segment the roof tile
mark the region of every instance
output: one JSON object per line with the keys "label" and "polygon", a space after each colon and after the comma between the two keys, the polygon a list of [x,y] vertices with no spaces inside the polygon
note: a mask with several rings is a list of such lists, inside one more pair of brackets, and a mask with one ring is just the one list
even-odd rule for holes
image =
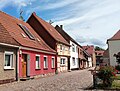
{"label": "roof tile", "polygon": [[[51,52],[56,52],[48,46],[42,39],[32,28],[29,24],[23,21],[9,15],[1,11],[0,12],[0,22],[4,28],[1,28],[0,26],[0,29],[3,29],[1,30],[5,32],[6,31],[10,34],[6,37],[4,36],[6,41],[5,42],[8,40],[8,36],[10,36],[16,40],[14,41],[16,41],[21,45],[25,47],[33,48],[41,50],[43,50]],[[35,36],[35,40],[31,40],[19,26],[18,24],[21,24],[27,27],[31,33]],[[0,42],[3,41],[0,37]],[[26,35],[26,37],[22,37],[24,36],[22,34]],[[37,38],[40,40],[39,42],[37,39]],[[11,41],[13,41],[12,38]]]}

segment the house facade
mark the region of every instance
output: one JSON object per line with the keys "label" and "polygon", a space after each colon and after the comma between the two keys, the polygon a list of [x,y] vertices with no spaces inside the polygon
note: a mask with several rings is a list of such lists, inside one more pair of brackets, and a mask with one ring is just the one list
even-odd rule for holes
{"label": "house facade", "polygon": [[83,67],[83,68],[87,68],[92,67],[92,58],[90,54],[85,50],[83,48],[83,52],[84,58],[82,59],[84,64]]}
{"label": "house facade", "polygon": [[60,35],[52,25],[43,20],[34,13],[32,13],[32,14],[28,20],[27,23],[29,23],[39,36],[41,36],[44,41],[53,49],[57,52],[57,61],[56,68],[56,72],[61,72],[68,71],[68,64],[70,56],[70,46],[68,42]]}
{"label": "house facade", "polygon": [[120,29],[116,34],[109,39],[107,41],[109,54],[109,58],[110,62],[109,60],[110,65],[115,66],[119,64],[116,62],[117,60],[115,56],[116,55],[120,52],[120,46],[119,48],[120,42]]}
{"label": "house facade", "polygon": [[101,65],[99,64],[103,63],[103,57],[104,51],[102,50],[97,50],[99,51],[95,51],[96,57],[96,65]]}
{"label": "house facade", "polygon": [[61,24],[60,26],[56,25],[55,28],[66,40],[70,45],[70,61],[68,65],[71,67],[67,68],[70,70],[79,69],[80,65],[79,66],[78,52],[79,44],[72,38],[63,30],[63,26]]}
{"label": "house facade", "polygon": [[23,22],[23,21],[9,15],[5,13],[0,11],[0,37],[1,35],[0,42],[1,46],[4,45],[4,46],[0,48],[1,66],[0,70],[1,74],[0,79],[1,77],[1,81],[3,80],[3,84],[5,82],[4,80],[8,80],[6,82],[10,80],[12,80],[11,81],[20,79],[37,77],[42,75],[51,74],[55,74],[56,65],[57,63],[56,59],[57,59],[56,55],[56,51],[49,47],[43,40],[28,23]]}
{"label": "house facade", "polygon": [[78,55],[79,65],[79,69],[83,69],[86,68],[87,63],[87,59],[85,58],[85,54],[83,48],[82,49],[79,45],[78,48]]}
{"label": "house facade", "polygon": [[23,79],[22,78],[30,77],[30,78],[43,76],[44,75],[55,74],[55,64],[56,56],[53,54],[48,53],[50,52],[43,53],[42,51],[34,50],[34,49],[32,50],[28,48],[21,48],[19,51],[19,78]]}
{"label": "house facade", "polygon": [[[87,45],[87,46],[83,46],[83,48],[88,53],[91,55],[91,58],[92,58],[92,67],[95,67],[96,66],[96,55],[95,55],[95,50],[93,45]],[[91,63],[91,62],[90,62]],[[91,64],[90,65],[91,65]]]}
{"label": "house facade", "polygon": [[106,49],[103,54],[103,65],[107,66],[110,65],[109,56],[109,51],[110,50]]}
{"label": "house facade", "polygon": [[70,69],[79,69],[79,65],[78,56],[78,48],[77,44],[73,43],[75,42],[70,41],[70,46],[71,44],[70,51]]}

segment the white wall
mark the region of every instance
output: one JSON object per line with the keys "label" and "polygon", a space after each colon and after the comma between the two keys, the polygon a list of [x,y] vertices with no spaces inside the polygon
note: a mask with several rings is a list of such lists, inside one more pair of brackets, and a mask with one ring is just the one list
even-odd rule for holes
{"label": "white wall", "polygon": [[114,66],[117,65],[116,59],[113,55],[118,53],[119,51],[120,53],[120,40],[115,40],[113,41],[108,41],[109,54],[110,60],[110,65]]}
{"label": "white wall", "polygon": [[88,67],[92,67],[92,58],[90,57],[88,57]]}
{"label": "white wall", "polygon": [[[70,51],[70,69],[80,68],[79,67],[79,65],[78,62],[79,64],[78,59],[78,50],[76,50],[77,45],[71,41],[70,42],[70,46],[71,44]],[[72,44],[74,44],[75,48],[75,52],[72,51]],[[73,59],[72,61],[73,56],[75,59],[75,66],[73,63]]]}

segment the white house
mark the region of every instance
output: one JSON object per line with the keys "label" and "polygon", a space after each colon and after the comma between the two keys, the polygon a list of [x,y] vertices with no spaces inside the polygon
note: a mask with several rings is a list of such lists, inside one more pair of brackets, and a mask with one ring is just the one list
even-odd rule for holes
{"label": "white house", "polygon": [[92,59],[90,55],[88,58],[88,67],[92,67]]}
{"label": "white house", "polygon": [[78,48],[77,44],[76,44],[72,41],[70,41],[70,46],[71,44],[70,51],[70,70],[73,69],[78,69],[79,68],[78,55]]}
{"label": "white house", "polygon": [[117,62],[115,55],[119,53],[120,51],[120,29],[113,37],[107,40],[108,45],[109,57],[109,62],[110,60],[109,64],[112,66],[118,65],[117,64],[116,60]]}
{"label": "white house", "polygon": [[80,67],[80,61],[78,59],[78,46],[81,46],[72,38],[63,30],[62,25],[59,27],[57,24],[55,28],[62,36],[63,36],[70,45],[70,57],[68,63],[68,70],[77,69],[81,68]]}

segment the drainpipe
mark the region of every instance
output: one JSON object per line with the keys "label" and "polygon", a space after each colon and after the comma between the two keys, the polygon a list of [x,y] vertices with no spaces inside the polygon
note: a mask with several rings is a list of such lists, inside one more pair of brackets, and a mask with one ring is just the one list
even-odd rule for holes
{"label": "drainpipe", "polygon": [[20,46],[17,50],[16,57],[16,81],[18,81],[19,77],[19,54]]}

